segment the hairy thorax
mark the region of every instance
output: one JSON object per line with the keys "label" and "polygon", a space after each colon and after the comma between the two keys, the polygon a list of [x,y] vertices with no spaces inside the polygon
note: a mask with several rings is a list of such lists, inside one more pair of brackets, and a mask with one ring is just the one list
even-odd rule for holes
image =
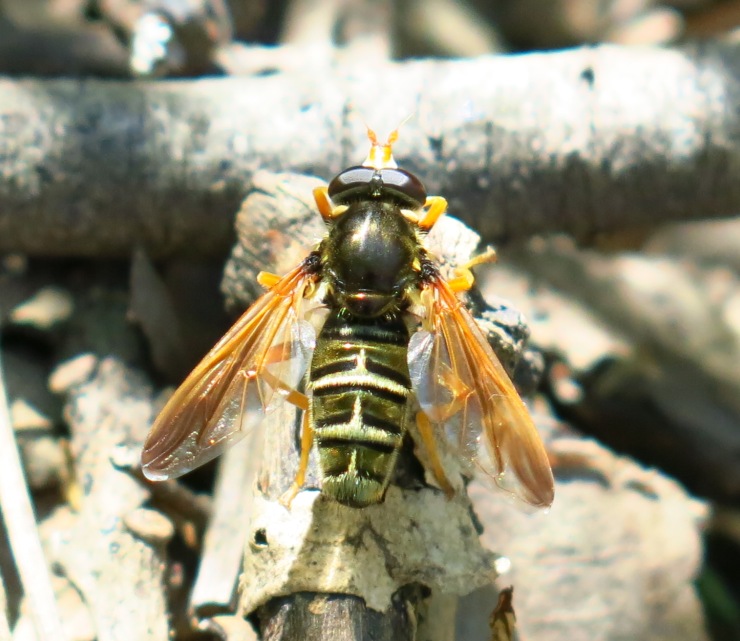
{"label": "hairy thorax", "polygon": [[349,205],[349,209],[334,223],[320,250],[331,295],[336,303],[351,315],[363,317],[376,317],[390,312],[399,311],[405,304],[405,295],[408,287],[419,276],[413,265],[418,265],[421,249],[416,230],[393,203],[377,200],[363,200]]}

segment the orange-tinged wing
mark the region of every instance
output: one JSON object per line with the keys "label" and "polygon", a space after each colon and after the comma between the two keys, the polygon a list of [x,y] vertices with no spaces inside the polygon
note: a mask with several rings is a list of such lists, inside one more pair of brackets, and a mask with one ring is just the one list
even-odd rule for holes
{"label": "orange-tinged wing", "polygon": [[143,474],[151,480],[161,480],[181,475],[211,460],[227,447],[259,425],[264,414],[292,395],[297,396],[295,389],[307,366],[315,338],[315,331],[302,317],[301,307],[307,285],[313,278],[301,264],[285,276],[251,306],[195,368],[171,397],[155,421],[146,440],[141,458]]}
{"label": "orange-tinged wing", "polygon": [[409,347],[409,365],[413,386],[421,407],[433,423],[437,424],[448,440],[461,455],[473,461],[501,487],[534,506],[545,507],[551,504],[554,496],[553,479],[546,451],[527,409],[477,323],[446,282],[440,277],[428,284],[424,294],[432,298],[428,303],[428,315],[420,330],[413,335]]}

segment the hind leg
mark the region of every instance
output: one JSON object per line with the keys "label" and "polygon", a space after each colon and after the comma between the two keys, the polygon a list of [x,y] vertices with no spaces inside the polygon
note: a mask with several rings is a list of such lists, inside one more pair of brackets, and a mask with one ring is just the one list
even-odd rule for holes
{"label": "hind leg", "polygon": [[456,492],[447,478],[437,451],[437,447],[433,433],[433,428],[430,420],[423,411],[419,411],[416,415],[417,428],[419,432],[423,445],[428,456],[432,474],[448,498],[452,498]]}
{"label": "hind leg", "polygon": [[301,447],[299,467],[294,480],[289,489],[281,496],[279,500],[285,507],[290,508],[291,503],[304,484],[311,450],[313,445],[314,433],[309,420],[309,411],[304,411],[301,433]]}

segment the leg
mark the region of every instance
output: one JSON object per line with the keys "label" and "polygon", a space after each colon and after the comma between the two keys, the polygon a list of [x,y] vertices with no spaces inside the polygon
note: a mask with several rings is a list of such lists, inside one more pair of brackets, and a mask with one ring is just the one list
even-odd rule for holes
{"label": "leg", "polygon": [[263,287],[267,289],[271,289],[283,278],[275,274],[268,272],[262,271],[258,273],[257,278],[258,283]]}
{"label": "leg", "polygon": [[304,483],[309,460],[310,453],[313,443],[314,433],[309,420],[309,412],[305,410],[303,418],[301,434],[301,449],[299,467],[294,480],[291,486],[280,498],[280,503],[289,508],[292,501],[300,490]]}
{"label": "leg", "polygon": [[[308,409],[309,403],[308,397],[304,394],[299,392],[270,372],[264,367],[259,373],[259,377],[271,386],[273,390],[281,390],[286,393],[284,397],[286,401],[304,411]],[[280,359],[273,362],[280,362]]]}
{"label": "leg", "polygon": [[437,196],[431,196],[426,199],[424,207],[428,208],[419,222],[419,226],[422,230],[427,231],[432,228],[437,221],[444,213],[447,207],[447,202],[445,198]]}
{"label": "leg", "polygon": [[454,489],[448,480],[445,474],[439,457],[437,453],[437,447],[434,440],[433,429],[430,420],[423,411],[419,411],[416,416],[417,427],[425,449],[429,458],[429,463],[431,467],[431,472],[448,498],[452,498],[455,493]]}
{"label": "leg", "polygon": [[309,402],[308,396],[302,393],[295,390],[291,389],[285,397],[285,400],[305,412],[308,412]]}
{"label": "leg", "polygon": [[457,293],[464,292],[470,290],[473,284],[475,279],[471,269],[477,265],[496,262],[497,256],[494,247],[488,246],[486,251],[472,259],[460,267],[455,270],[458,275],[454,278],[448,281],[448,285]]}
{"label": "leg", "polygon": [[327,186],[322,186],[314,189],[313,193],[317,208],[323,219],[328,222],[345,212],[349,208],[345,205],[335,206],[329,197]]}

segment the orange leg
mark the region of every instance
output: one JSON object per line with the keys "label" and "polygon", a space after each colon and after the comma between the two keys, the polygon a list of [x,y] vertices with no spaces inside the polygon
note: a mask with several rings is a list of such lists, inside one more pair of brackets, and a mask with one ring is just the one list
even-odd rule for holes
{"label": "orange leg", "polygon": [[448,480],[444,472],[441,461],[437,452],[437,447],[434,438],[432,425],[429,419],[423,411],[419,411],[416,416],[417,427],[425,449],[429,458],[432,473],[442,489],[448,498],[452,498],[455,493],[454,489]]}
{"label": "orange leg", "polygon": [[288,393],[285,398],[286,401],[297,407],[305,412],[308,410],[309,405],[309,401],[308,397],[304,394],[295,390],[291,389]]}
{"label": "orange leg", "polygon": [[447,202],[445,198],[437,196],[431,196],[426,199],[425,205],[426,211],[423,216],[419,221],[418,225],[422,230],[427,231],[432,228],[437,221],[444,213],[447,207]]}
{"label": "orange leg", "polygon": [[278,378],[264,368],[258,375],[263,379],[275,390],[281,390],[286,393],[284,398],[288,402],[302,410],[307,410],[309,405],[308,397],[304,394],[294,389],[283,381]]}
{"label": "orange leg", "polygon": [[337,217],[346,211],[349,208],[345,205],[335,206],[328,195],[328,190],[327,186],[322,186],[314,189],[313,193],[317,208],[322,217],[325,221],[329,221]]}
{"label": "orange leg", "polygon": [[457,276],[447,283],[453,291],[457,293],[469,291],[474,284],[475,278],[471,270],[474,267],[481,264],[496,262],[497,256],[494,248],[489,246],[486,251],[472,259],[460,267],[456,269]]}
{"label": "orange leg", "polygon": [[305,478],[309,460],[310,453],[313,445],[314,433],[309,420],[309,412],[305,410],[303,418],[301,434],[301,449],[299,467],[294,480],[289,489],[281,496],[279,500],[285,507],[289,508],[291,503],[305,482]]}
{"label": "orange leg", "polygon": [[264,271],[258,272],[257,279],[258,283],[263,287],[267,289],[270,289],[276,285],[282,278],[282,277],[272,273]]}

